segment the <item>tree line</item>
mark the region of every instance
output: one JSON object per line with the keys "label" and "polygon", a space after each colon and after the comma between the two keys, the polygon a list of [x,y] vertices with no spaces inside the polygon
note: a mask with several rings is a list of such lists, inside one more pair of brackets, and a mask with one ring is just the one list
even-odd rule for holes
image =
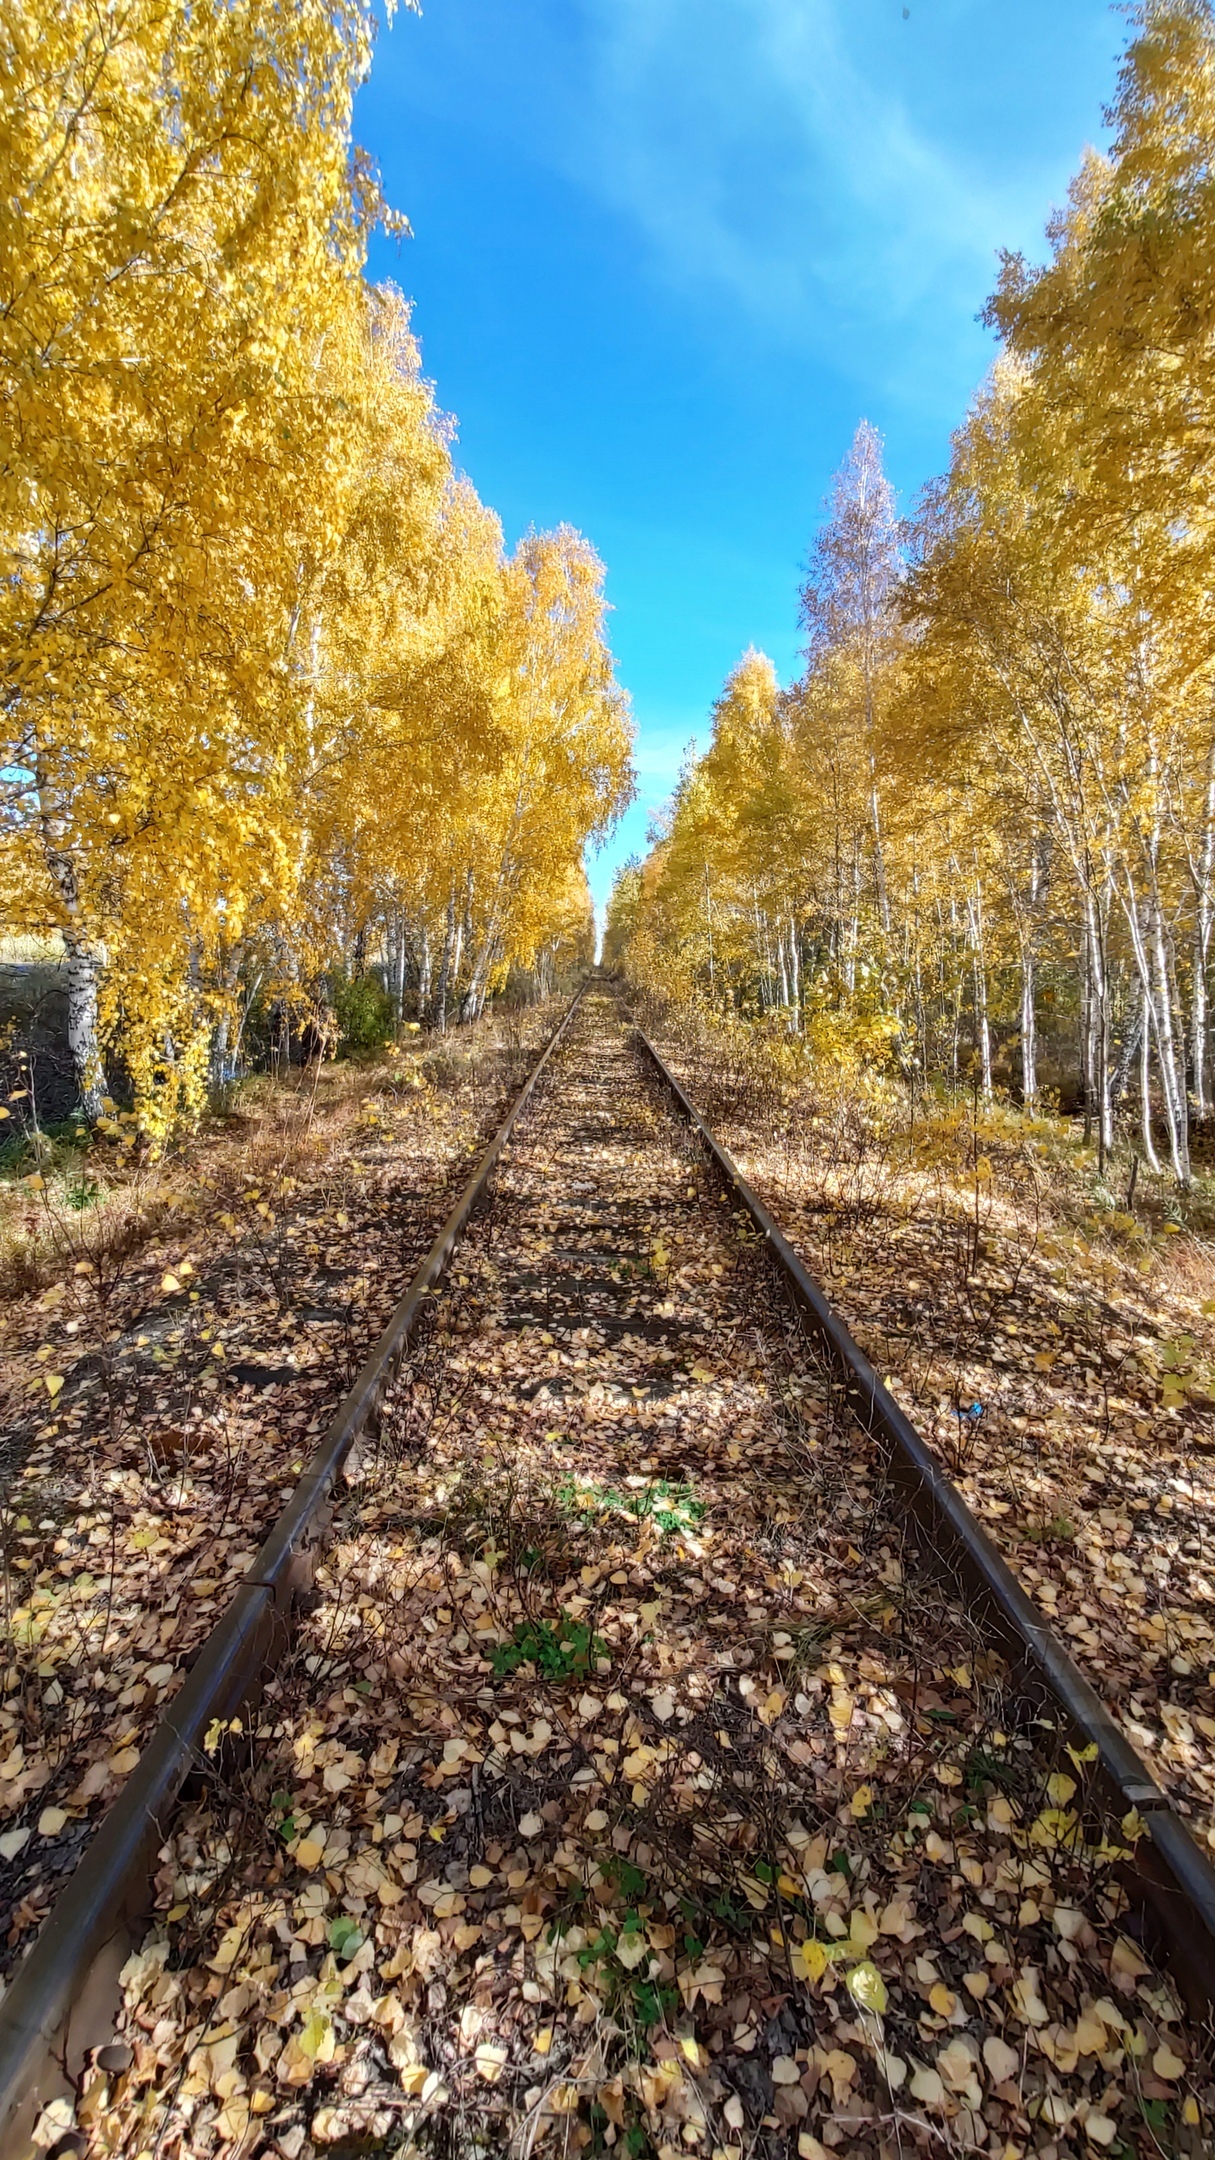
{"label": "tree line", "polygon": [[208,0],[43,7],[18,0],[6,11],[0,79],[0,551],[0,641],[5,739],[0,756],[0,898],[7,930],[62,937],[72,1052],[84,1110],[95,1118],[119,1068],[149,1132],[165,1133],[229,1067],[244,1019],[257,1002],[317,1011],[332,970],[377,968],[397,1018],[473,1018],[513,965],[544,972],[592,938],[583,844],[607,828],[631,792],[631,728],[606,639],[602,564],[571,528],[527,535],[514,550],[452,458],[452,427],[425,378],[404,299],[365,278],[367,242],[377,223],[401,230],[352,134],[352,99],[370,64],[375,12],[367,0]]}
{"label": "tree line", "polygon": [[1009,1088],[1032,1109],[1049,1089],[1086,1118],[1103,1166],[1121,1116],[1148,1162],[1189,1182],[1191,1125],[1211,1112],[1211,943],[1215,834],[1215,17],[1209,0],[1146,0],[1135,12],[1116,85],[1108,155],[1086,154],[1040,267],[1008,254],[986,316],[1000,340],[994,367],[954,439],[949,468],[901,524],[875,429],[862,422],[828,503],[801,597],[806,670],[786,689],[763,654],[746,653],[714,707],[709,751],[689,760],[650,854],[624,871],[612,901],[607,954],[639,977],[747,1017],[810,1033],[823,1049],[897,1060],[905,1071]]}

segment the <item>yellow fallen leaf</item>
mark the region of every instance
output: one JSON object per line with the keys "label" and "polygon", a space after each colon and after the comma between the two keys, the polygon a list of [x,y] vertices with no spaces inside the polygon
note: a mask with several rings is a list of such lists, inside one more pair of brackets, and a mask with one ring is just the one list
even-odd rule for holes
{"label": "yellow fallen leaf", "polygon": [[1044,2025],[1048,2022],[1048,2012],[1039,1992],[1039,1976],[1036,1967],[1028,1965],[1023,1968],[1013,1987],[1014,2004],[1023,2022],[1036,2027]]}
{"label": "yellow fallen leaf", "polygon": [[1165,2081],[1173,2082],[1184,2075],[1186,2066],[1183,2060],[1176,2055],[1167,2043],[1162,2043],[1153,2054],[1152,2065],[1155,2075]]}
{"label": "yellow fallen leaf", "polygon": [[801,1975],[809,1982],[816,1983],[826,1970],[829,1961],[824,1947],[813,1937],[793,1949],[793,1961],[795,1973],[800,1969]]}
{"label": "yellow fallen leaf", "polygon": [[62,1388],[64,1384],[64,1376],[56,1374],[47,1374],[45,1378],[45,1385],[48,1393],[53,1400]]}
{"label": "yellow fallen leaf", "polygon": [[1021,2056],[1010,2045],[997,2035],[991,2035],[983,2043],[983,2059],[994,2083],[999,2084],[1007,2082],[1019,2073]]}
{"label": "yellow fallen leaf", "polygon": [[496,2083],[508,2059],[508,2048],[500,2043],[481,2042],[476,2049],[474,2059],[477,2072],[486,2083]]}
{"label": "yellow fallen leaf", "polygon": [[848,1944],[854,1954],[868,1950],[878,1938],[879,1926],[877,1919],[869,1912],[857,1907],[850,1916]]}
{"label": "yellow fallen leaf", "polygon": [[855,2001],[864,2009],[876,2015],[885,2014],[888,2001],[886,1986],[876,1966],[867,1959],[850,1970],[845,1975],[848,1988]]}
{"label": "yellow fallen leaf", "polygon": [[1107,2030],[1099,2012],[1087,2007],[1081,2014],[1077,2021],[1075,2036],[1078,2055],[1098,2055],[1104,2052],[1108,2042]]}
{"label": "yellow fallen leaf", "polygon": [[618,1941],[614,1954],[618,1962],[631,1972],[649,1955],[649,1947],[645,1937],[638,1932],[624,1932]]}
{"label": "yellow fallen leaf", "polygon": [[1050,1808],[1043,1811],[1032,1823],[1029,1834],[1031,1842],[1051,1850],[1060,1845],[1067,1846],[1074,1843],[1078,1827],[1078,1819],[1074,1811],[1060,1808]]}
{"label": "yellow fallen leaf", "polygon": [[52,1806],[44,1809],[39,1818],[37,1828],[41,1836],[55,1836],[62,1830],[68,1819],[67,1810]]}
{"label": "yellow fallen leaf", "polygon": [[315,1869],[319,1865],[324,1853],[324,1844],[311,1837],[304,1837],[299,1841],[294,1856],[298,1864],[305,1870]]}
{"label": "yellow fallen leaf", "polygon": [[332,2021],[323,2011],[312,2009],[298,2036],[298,2044],[304,2055],[314,2061],[323,2063],[332,2060],[336,2045],[336,2039]]}
{"label": "yellow fallen leaf", "polygon": [[979,2103],[973,2096],[981,2090],[976,2078],[977,2054],[974,2044],[968,2037],[958,2036],[938,2053],[936,2067],[951,2091],[957,2094],[971,2097],[973,2105]]}
{"label": "yellow fallen leaf", "polygon": [[863,1784],[854,1791],[849,1804],[852,1818],[858,1821],[863,1820],[871,1810],[873,1803],[873,1788],[871,1784]]}
{"label": "yellow fallen leaf", "polygon": [[532,2044],[534,2052],[543,2057],[547,2056],[551,2048],[554,2035],[552,2026],[538,2030],[534,2036]]}
{"label": "yellow fallen leaf", "polygon": [[957,1998],[945,1984],[939,1981],[931,1987],[928,2000],[933,2011],[942,2018],[950,2018],[957,2005]]}
{"label": "yellow fallen leaf", "polygon": [[839,1689],[833,1693],[829,1707],[829,1718],[837,1733],[845,1733],[851,1725],[854,1705],[851,1695],[845,1690]]}

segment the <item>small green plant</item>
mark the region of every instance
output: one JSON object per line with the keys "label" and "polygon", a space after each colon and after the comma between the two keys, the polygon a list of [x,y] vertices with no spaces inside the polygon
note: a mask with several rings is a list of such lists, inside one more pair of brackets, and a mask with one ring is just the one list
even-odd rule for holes
{"label": "small green plant", "polygon": [[540,1676],[547,1679],[585,1678],[599,1659],[608,1656],[608,1645],[587,1626],[563,1611],[557,1622],[524,1620],[517,1623],[510,1643],[497,1645],[490,1656],[494,1678],[502,1679],[526,1664],[532,1664]]}
{"label": "small green plant", "polygon": [[967,1790],[976,1795],[980,1794],[983,1784],[989,1783],[1006,1790],[1011,1789],[1015,1783],[1015,1775],[1011,1764],[1005,1759],[992,1753],[982,1745],[970,1750],[964,1765],[964,1781]]}
{"label": "small green plant", "polygon": [[1073,1541],[1076,1536],[1076,1525],[1066,1514],[1059,1513],[1046,1516],[1032,1518],[1026,1525],[1025,1535],[1030,1542],[1038,1544],[1066,1543]]}
{"label": "small green plant", "polygon": [[24,1167],[32,1152],[29,1137],[25,1132],[20,1131],[0,1142],[0,1174],[15,1174]]}
{"label": "small green plant", "polygon": [[282,1790],[272,1796],[271,1806],[275,1811],[277,1819],[274,1826],[277,1834],[284,1842],[289,1842],[295,1836],[294,1803],[290,1795]]}
{"label": "small green plant", "polygon": [[40,1128],[43,1137],[54,1142],[59,1146],[76,1150],[89,1148],[91,1141],[91,1133],[82,1113],[78,1113],[66,1120],[50,1123]]}
{"label": "small green plant", "polygon": [[356,1952],[364,1940],[363,1933],[357,1921],[351,1915],[343,1913],[338,1915],[330,1922],[327,1933],[328,1945],[344,1963]]}
{"label": "small green plant", "polygon": [[394,1035],[395,1017],[392,1001],[374,974],[351,978],[343,974],[333,977],[331,984],[331,999],[339,1031],[338,1054],[355,1057],[366,1056],[381,1048]]}
{"label": "small green plant", "polygon": [[557,1505],[567,1514],[607,1513],[616,1510],[639,1520],[651,1519],[663,1535],[694,1531],[706,1514],[706,1503],[695,1498],[690,1485],[658,1479],[639,1490],[621,1491],[615,1488],[579,1483],[575,1478],[567,1478],[557,1487]]}
{"label": "small green plant", "polygon": [[[20,1127],[0,1140],[0,1174],[25,1174],[35,1167],[44,1170],[57,1164],[74,1168],[82,1151],[91,1145],[91,1132],[80,1115],[66,1120],[29,1127]],[[74,1200],[69,1189],[68,1204],[75,1206],[90,1205],[92,1199]]]}
{"label": "small green plant", "polygon": [[603,1860],[600,1869],[604,1881],[632,1906],[645,1896],[648,1888],[646,1875],[634,1864],[626,1859],[611,1858]]}
{"label": "small green plant", "polygon": [[1166,1410],[1183,1408],[1192,1395],[1209,1393],[1211,1376],[1193,1359],[1195,1340],[1193,1334],[1181,1333],[1174,1339],[1163,1342],[1160,1347],[1160,1381],[1162,1405]]}
{"label": "small green plant", "polygon": [[678,2007],[679,1999],[677,1989],[662,1986],[656,1981],[633,1978],[630,1989],[632,2015],[637,2026],[645,2033],[661,2023],[665,2015]]}

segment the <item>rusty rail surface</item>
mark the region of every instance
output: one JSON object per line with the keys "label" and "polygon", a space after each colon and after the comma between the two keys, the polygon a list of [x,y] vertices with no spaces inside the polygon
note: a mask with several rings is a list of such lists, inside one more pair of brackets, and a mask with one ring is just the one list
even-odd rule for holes
{"label": "rusty rail surface", "polygon": [[1122,1871],[1125,1887],[1144,1915],[1190,2009],[1201,2018],[1215,2010],[1215,1872],[1157,1782],[1045,1618],[1021,1585],[924,1439],[908,1419],[734,1161],[712,1132],[662,1055],[639,1027],[635,1038],[725,1183],[728,1192],[758,1231],[794,1305],[807,1317],[842,1379],[847,1401],[858,1422],[887,1448],[891,1476],[905,1492],[930,1545],[936,1567],[959,1582],[993,1628],[1023,1683],[1054,1708],[1082,1750],[1093,1747],[1105,1794],[1120,1816],[1136,1808],[1149,1833]]}
{"label": "rusty rail surface", "polygon": [[375,1427],[384,1398],[464,1229],[485,1193],[500,1156],[579,1005],[585,980],[545,1046],[342,1404],[229,1606],[205,1642],[178,1694],[165,1709],[133,1772],[101,1823],[0,2002],[0,2152],[25,2155],[38,2113],[48,2100],[71,2089],[88,2050],[108,2039],[119,2000],[118,1976],[149,1908],[151,1880],[175,1802],[188,1775],[204,1761],[203,1739],[213,1721],[232,1718],[286,1647],[295,1597],[308,1587],[315,1552],[327,1526],[329,1494],[352,1449]]}

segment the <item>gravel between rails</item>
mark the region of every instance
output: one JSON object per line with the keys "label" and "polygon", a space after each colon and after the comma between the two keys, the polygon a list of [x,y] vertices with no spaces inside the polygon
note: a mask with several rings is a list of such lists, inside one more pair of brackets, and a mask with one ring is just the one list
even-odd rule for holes
{"label": "gravel between rails", "polygon": [[892,2155],[907,2152],[1202,2154],[1213,2103],[1203,2041],[1137,1943],[1116,1874],[1129,1829],[1097,1820],[1085,1797],[1085,1768],[1022,1700],[958,1599],[923,1571],[911,1526],[749,1239],[633,1051],[614,1001],[592,990],[455,1263],[432,1326],[394,1392],[377,1452],[345,1495],[294,1652],[243,1731],[216,1736],[212,1772],[162,1855],[156,1927],[126,1970],[122,2035],[88,2076],[75,2112],[43,2127],[96,2154],[529,2153]]}

